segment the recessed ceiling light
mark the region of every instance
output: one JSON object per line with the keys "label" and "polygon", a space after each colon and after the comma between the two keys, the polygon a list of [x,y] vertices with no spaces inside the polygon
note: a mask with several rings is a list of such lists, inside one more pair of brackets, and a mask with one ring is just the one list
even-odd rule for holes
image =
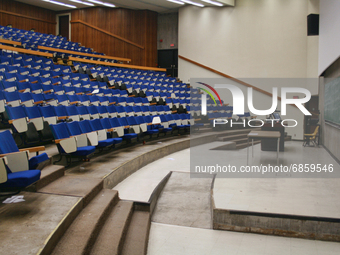
{"label": "recessed ceiling light", "polygon": [[223,6],[223,4],[222,3],[214,2],[216,1],[206,0],[201,0],[201,1],[212,4],[218,6]]}
{"label": "recessed ceiling light", "polygon": [[166,1],[172,2],[178,4],[184,5],[184,3],[176,0],[168,0]]}
{"label": "recessed ceiling light", "polygon": [[117,7],[114,5],[109,3],[103,2],[96,0],[87,0],[87,1],[102,5],[110,7]]}
{"label": "recessed ceiling light", "polygon": [[77,7],[73,5],[69,5],[64,3],[59,2],[50,0],[41,0],[43,1],[54,4],[63,6],[71,8],[77,8]]}
{"label": "recessed ceiling light", "polygon": [[200,7],[205,7],[203,6],[205,5],[201,4],[187,0],[180,0],[183,2],[194,5]]}
{"label": "recessed ceiling light", "polygon": [[95,6],[92,4],[87,2],[83,2],[79,0],[70,0],[68,1],[75,2],[81,4],[82,4],[90,6]]}

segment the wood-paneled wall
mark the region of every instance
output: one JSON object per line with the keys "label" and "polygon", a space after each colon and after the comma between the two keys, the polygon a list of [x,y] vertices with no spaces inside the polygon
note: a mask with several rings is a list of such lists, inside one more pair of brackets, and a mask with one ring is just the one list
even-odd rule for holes
{"label": "wood-paneled wall", "polygon": [[96,7],[76,10],[71,11],[72,21],[82,21],[113,34],[117,35],[145,47],[142,49],[97,30],[80,23],[72,23],[72,41],[80,42],[84,46],[92,48],[98,52],[102,52],[108,55],[132,59],[131,65],[137,65],[157,67],[157,13],[145,10],[139,11],[124,9],[117,9]]}
{"label": "wood-paneled wall", "polygon": [[[157,67],[157,13],[146,10],[135,10],[116,8],[106,8],[97,7],[93,8],[88,8],[71,10],[72,21],[81,21],[133,42],[144,47],[141,48],[113,37],[79,22],[71,23],[71,40],[74,42],[79,42],[83,45],[94,49],[95,51],[105,53],[106,55],[132,59],[131,64],[144,66]],[[28,30],[34,27],[36,32],[55,34],[56,28],[56,14],[60,14],[64,12],[56,12],[34,6],[11,0],[0,0],[0,25],[5,26],[8,24],[12,24],[14,28],[18,28]]]}
{"label": "wood-paneled wall", "polygon": [[11,23],[14,28],[29,30],[34,27],[36,32],[46,33],[50,33],[55,34],[56,28],[56,15],[54,11],[52,11],[34,6],[11,0],[0,0],[0,25],[5,26]]}

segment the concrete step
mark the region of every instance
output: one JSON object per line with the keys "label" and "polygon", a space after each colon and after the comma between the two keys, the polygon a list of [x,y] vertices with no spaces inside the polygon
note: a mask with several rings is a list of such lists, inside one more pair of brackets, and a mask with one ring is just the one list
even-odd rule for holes
{"label": "concrete step", "polygon": [[52,253],[54,255],[61,255],[70,254],[75,255],[90,254],[90,251],[104,223],[112,209],[119,200],[118,191],[111,190],[107,189],[104,189],[98,193],[98,194],[82,211],[67,230],[56,246]]}
{"label": "concrete step", "polygon": [[134,211],[129,228],[128,229],[122,251],[122,255],[145,255],[147,252],[148,239],[149,235],[150,225],[150,213],[146,211]]}
{"label": "concrete step", "polygon": [[47,165],[41,172],[41,177],[39,181],[35,184],[36,188],[36,190],[38,190],[44,187],[63,176],[64,176],[65,167],[64,166],[56,165]]}
{"label": "concrete step", "polygon": [[133,201],[119,201],[117,205],[113,209],[100,232],[94,245],[91,251],[91,255],[114,255],[121,254],[122,249],[125,238],[130,222],[133,212]]}
{"label": "concrete step", "polygon": [[218,137],[217,141],[229,141],[242,138],[247,137],[247,134],[249,133],[240,133],[242,134],[231,135],[220,137]]}
{"label": "concrete step", "polygon": [[251,131],[262,130],[259,128],[248,128],[246,129],[233,129],[225,131],[222,132],[222,133],[218,135],[218,137],[234,135],[243,134],[247,134]]}
{"label": "concrete step", "polygon": [[[247,147],[248,146],[247,142],[245,143],[241,143],[236,145],[236,149],[242,149]],[[254,145],[257,144],[261,143],[261,141],[259,140],[254,140]],[[250,148],[251,146],[251,141],[249,144]]]}
{"label": "concrete step", "polygon": [[236,143],[232,141],[226,141],[228,142],[223,142],[223,145],[210,149],[211,150],[235,150],[236,148]]}
{"label": "concrete step", "polygon": [[102,190],[103,186],[103,179],[99,179],[91,178],[80,176],[65,175],[40,189],[38,189],[38,192],[43,193],[74,196],[83,197],[83,201],[84,207]]}
{"label": "concrete step", "polygon": [[236,146],[238,144],[247,143],[248,139],[247,137],[242,137],[244,138],[236,139],[231,140],[236,143]]}

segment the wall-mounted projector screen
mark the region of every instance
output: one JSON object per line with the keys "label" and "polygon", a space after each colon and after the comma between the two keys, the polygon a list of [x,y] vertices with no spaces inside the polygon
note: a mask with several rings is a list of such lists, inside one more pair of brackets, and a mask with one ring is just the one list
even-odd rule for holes
{"label": "wall-mounted projector screen", "polygon": [[340,125],[340,77],[337,78],[325,84],[325,105],[324,112],[325,120],[334,124]]}

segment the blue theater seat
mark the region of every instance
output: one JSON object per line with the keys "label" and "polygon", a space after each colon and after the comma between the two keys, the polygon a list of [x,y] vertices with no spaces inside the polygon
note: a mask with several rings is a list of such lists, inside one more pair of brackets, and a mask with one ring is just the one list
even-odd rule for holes
{"label": "blue theater seat", "polygon": [[70,165],[71,163],[72,158],[78,158],[86,161],[87,160],[93,155],[95,151],[95,147],[93,146],[80,146],[78,147],[77,141],[75,137],[71,137],[71,134],[70,134],[66,123],[61,123],[54,125],[50,125],[53,134],[60,154],[60,158],[57,162],[61,161],[63,155],[64,156],[65,156],[67,160],[67,165]]}
{"label": "blue theater seat", "polygon": [[98,135],[98,147],[102,148],[109,147],[113,145],[115,147],[122,142],[123,139],[121,138],[108,138],[107,136],[107,132],[106,128],[104,128],[100,119],[96,119],[89,121],[89,122],[92,128],[92,130],[96,131]]}
{"label": "blue theater seat", "polygon": [[[0,147],[0,154],[4,154],[3,155],[11,153],[18,153],[20,152],[18,148],[12,135],[9,130],[0,133],[0,142],[1,140]],[[46,164],[49,159],[47,153],[43,153],[41,154],[33,157],[28,161],[29,165],[29,169],[42,169]],[[44,147],[39,146],[41,147],[37,147],[29,148],[32,150],[39,151],[44,150]]]}

